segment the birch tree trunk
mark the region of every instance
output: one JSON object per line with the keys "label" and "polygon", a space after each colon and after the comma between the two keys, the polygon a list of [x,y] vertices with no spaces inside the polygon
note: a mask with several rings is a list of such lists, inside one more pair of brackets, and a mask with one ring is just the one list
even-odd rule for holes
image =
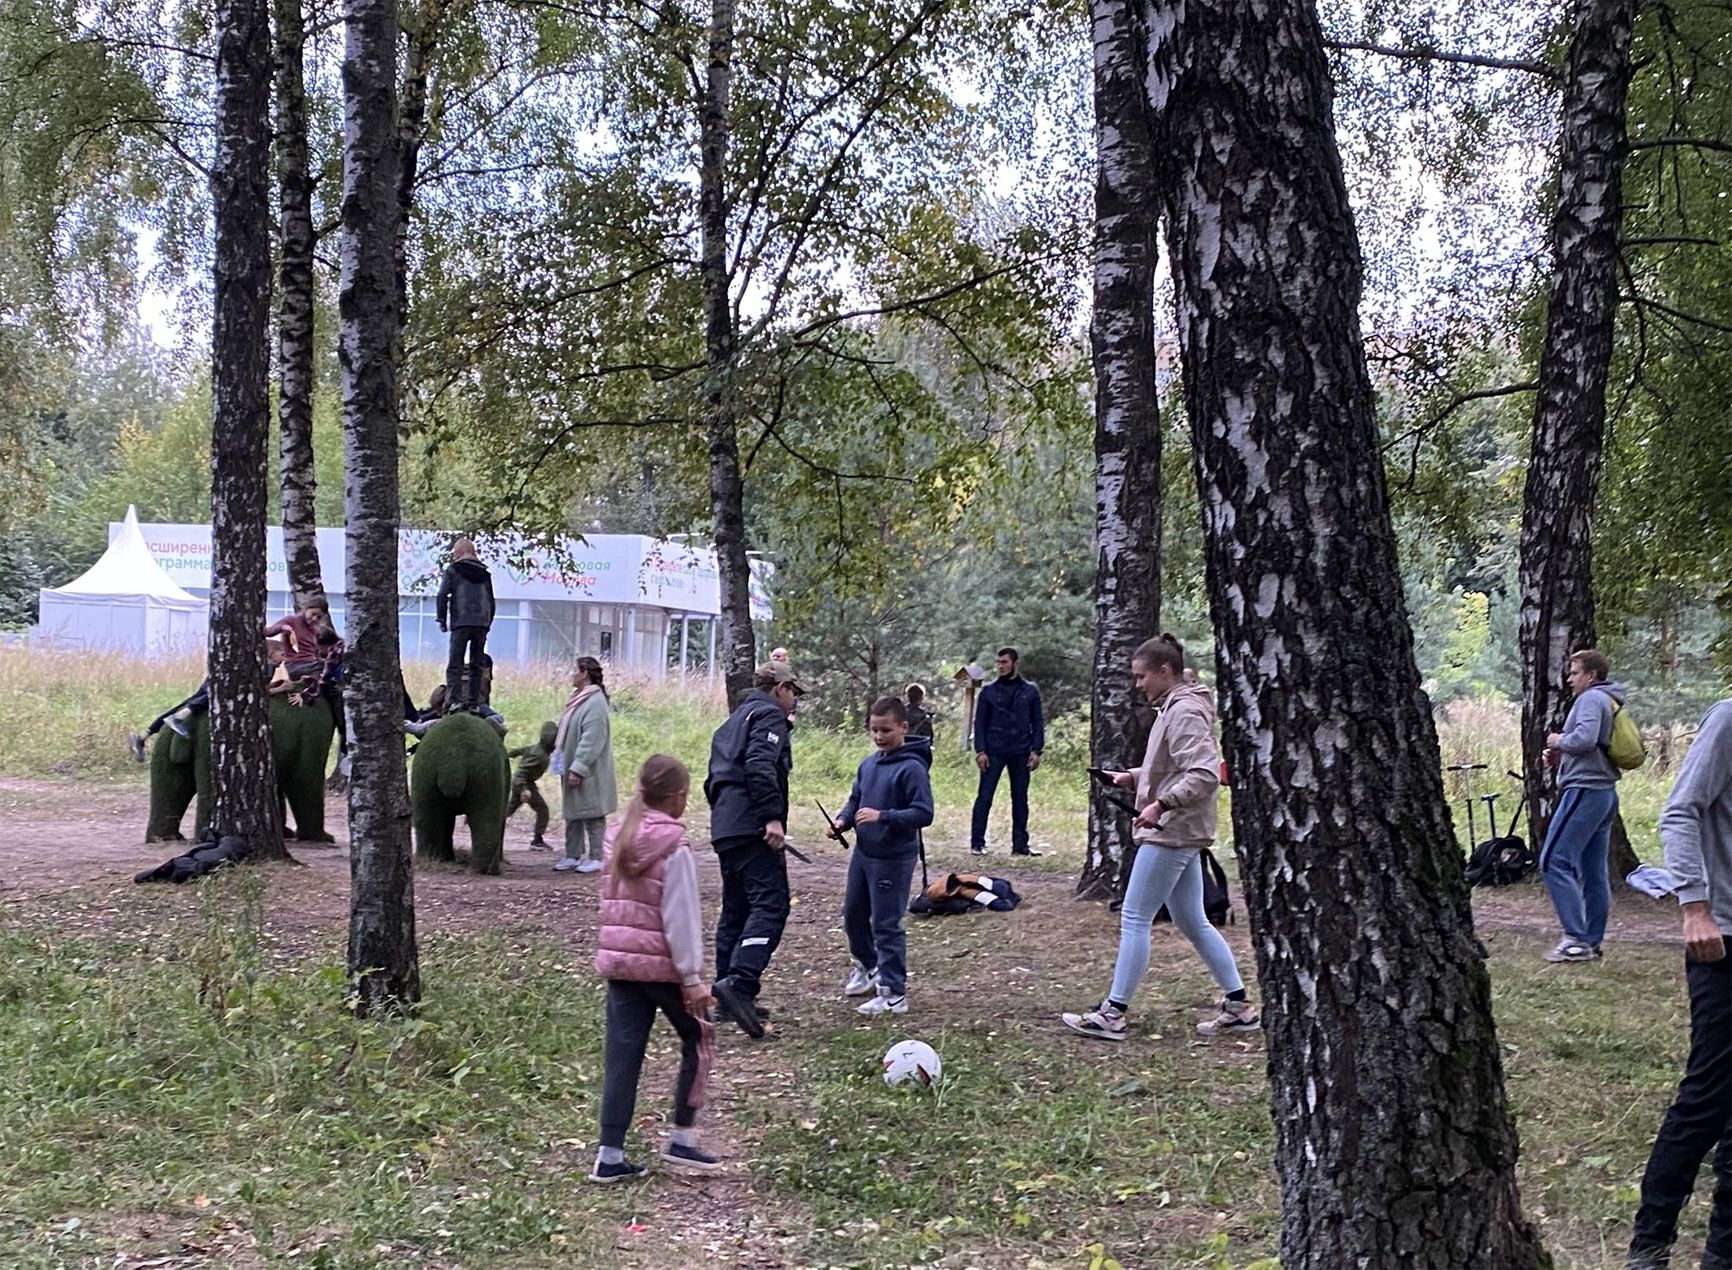
{"label": "birch tree trunk", "polygon": [[213,14],[217,49],[215,103],[216,148],[211,180],[215,219],[212,354],[212,582],[209,600],[209,655],[211,760],[214,799],[212,823],[219,834],[245,837],[258,857],[285,858],[269,729],[262,633],[266,608],[265,524],[268,492],[270,241],[268,197],[270,56],[268,20],[263,0],[217,0]]}
{"label": "birch tree trunk", "polygon": [[700,144],[700,264],[706,357],[703,421],[708,442],[710,497],[719,578],[722,670],[730,704],[749,689],[755,662],[755,639],[750,616],[750,568],[745,535],[743,474],[740,459],[733,379],[737,336],[730,299],[731,275],[728,259],[727,155],[731,130],[731,86],[735,31],[734,0],[712,0],[705,81],[698,100]]}
{"label": "birch tree trunk", "polygon": [[348,645],[344,686],[353,766],[348,791],[352,866],[348,967],[357,1009],[362,1013],[414,1003],[420,996],[402,721],[397,540],[399,517],[396,368],[401,334],[400,283],[396,268],[400,158],[396,118],[396,43],[398,32],[395,0],[345,0],[346,43],[343,70],[345,123],[339,316],[344,409]]}
{"label": "birch tree trunk", "polygon": [[[1124,748],[1133,730],[1129,660],[1137,645],[1160,630],[1161,443],[1153,325],[1153,294],[1158,207],[1147,103],[1142,86],[1148,43],[1131,0],[1093,0],[1094,102],[1097,167],[1091,348],[1095,389],[1096,512],[1097,564],[1095,587],[1096,629],[1091,697],[1091,756],[1096,766],[1132,766],[1143,757]],[[1129,817],[1097,787],[1091,791],[1087,854],[1077,893],[1091,899],[1111,896],[1130,836]]]}
{"label": "birch tree trunk", "polygon": [[277,168],[279,199],[278,409],[281,517],[290,590],[297,606],[324,595],[317,541],[315,454],[313,436],[314,320],[314,239],[308,125],[303,63],[304,21],[300,0],[275,0],[277,60]]}
{"label": "birch tree trunk", "polygon": [[1227,758],[1234,777],[1233,821],[1261,983],[1284,1218],[1280,1260],[1285,1270],[1516,1270],[1548,1264],[1533,1229],[1523,1218],[1515,1173],[1517,1139],[1506,1101],[1483,950],[1476,939],[1441,780],[1438,744],[1412,650],[1358,317],[1363,266],[1334,136],[1331,83],[1320,29],[1310,0],[1225,0],[1213,6],[1158,0],[1151,12],[1151,103],[1155,110],[1176,292],[1186,394],[1197,462]]}
{"label": "birch tree trunk", "polygon": [[1519,562],[1523,772],[1530,795],[1532,835],[1542,841],[1552,805],[1552,774],[1543,761],[1545,736],[1560,727],[1572,699],[1563,681],[1571,652],[1593,646],[1596,638],[1592,581],[1592,525],[1602,454],[1622,226],[1622,171],[1627,152],[1625,104],[1632,71],[1630,50],[1636,0],[1581,0],[1575,11],[1561,111],[1558,197],[1551,230],[1554,263],[1524,499]]}

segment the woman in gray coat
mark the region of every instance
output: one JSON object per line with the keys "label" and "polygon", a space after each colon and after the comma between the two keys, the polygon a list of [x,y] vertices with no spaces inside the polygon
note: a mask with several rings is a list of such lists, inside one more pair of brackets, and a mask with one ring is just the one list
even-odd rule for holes
{"label": "woman in gray coat", "polygon": [[597,659],[587,656],[579,658],[572,679],[573,690],[559,720],[555,749],[560,766],[565,826],[565,856],[554,865],[556,871],[598,872],[602,866],[602,848],[607,819],[619,807],[611,737],[611,714],[608,696],[603,685],[603,667]]}

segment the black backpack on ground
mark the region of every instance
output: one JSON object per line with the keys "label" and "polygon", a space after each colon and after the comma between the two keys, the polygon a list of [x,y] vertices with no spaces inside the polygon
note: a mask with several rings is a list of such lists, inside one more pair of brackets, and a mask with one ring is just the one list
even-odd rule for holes
{"label": "black backpack on ground", "polygon": [[1520,836],[1511,835],[1490,839],[1478,845],[1465,867],[1465,878],[1470,886],[1504,886],[1520,882],[1537,869],[1537,855]]}
{"label": "black backpack on ground", "polygon": [[[1223,927],[1235,921],[1227,878],[1224,869],[1210,849],[1202,848],[1201,853],[1204,906],[1207,919],[1214,927]],[[1163,922],[1172,920],[1164,905],[1155,915],[1154,922]]]}

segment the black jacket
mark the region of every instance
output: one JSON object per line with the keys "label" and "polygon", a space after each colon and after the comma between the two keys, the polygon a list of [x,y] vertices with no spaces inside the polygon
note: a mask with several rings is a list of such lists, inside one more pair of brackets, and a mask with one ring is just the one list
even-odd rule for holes
{"label": "black jacket", "polygon": [[907,736],[912,737],[923,737],[931,741],[934,737],[934,717],[930,712],[920,706],[910,704],[905,706],[909,724]]}
{"label": "black jacket", "polygon": [[490,627],[495,613],[495,602],[490,573],[485,565],[474,559],[463,559],[452,563],[445,570],[437,597],[437,619],[441,627]]}
{"label": "black jacket", "polygon": [[1045,742],[1044,724],[1040,691],[1034,682],[1018,676],[1011,679],[996,679],[986,685],[979,694],[974,725],[974,750],[991,755],[1014,755],[1043,751]]}
{"label": "black jacket", "polygon": [[711,809],[710,830],[711,841],[726,849],[729,839],[761,840],[767,823],[779,820],[785,828],[789,809],[789,777],[792,767],[791,730],[785,711],[768,692],[752,690],[713,736],[710,762],[704,792]]}

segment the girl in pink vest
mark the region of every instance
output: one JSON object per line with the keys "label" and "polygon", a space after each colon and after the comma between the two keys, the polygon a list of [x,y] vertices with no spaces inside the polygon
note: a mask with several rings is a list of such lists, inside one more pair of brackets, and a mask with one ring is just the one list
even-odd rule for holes
{"label": "girl in pink vest", "polygon": [[714,1051],[714,1028],[706,1016],[711,1000],[703,970],[704,946],[695,858],[681,822],[690,790],[690,773],[677,758],[654,754],[640,768],[637,789],[622,818],[606,832],[596,970],[608,983],[606,1038],[600,1146],[589,1180],[602,1184],[640,1177],[645,1167],[626,1161],[623,1142],[632,1118],[649,1034],[658,1010],[666,1016],[682,1040],[682,1060],[675,1089],[674,1130],[660,1157],[682,1170],[718,1170],[721,1163],[698,1147],[695,1125]]}

